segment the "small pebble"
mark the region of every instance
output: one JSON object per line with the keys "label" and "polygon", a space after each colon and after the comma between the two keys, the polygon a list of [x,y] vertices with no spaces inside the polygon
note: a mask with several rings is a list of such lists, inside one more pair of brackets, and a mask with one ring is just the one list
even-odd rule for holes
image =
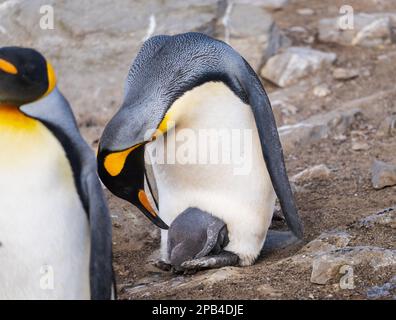
{"label": "small pebble", "polygon": [[352,150],[357,151],[364,151],[369,149],[370,147],[368,143],[367,142],[363,142],[356,141],[352,142]]}
{"label": "small pebble", "polygon": [[339,80],[350,80],[358,77],[359,75],[359,71],[355,69],[336,68],[335,70],[334,68],[333,75],[334,79]]}
{"label": "small pebble", "polygon": [[323,84],[324,85],[319,85],[314,88],[313,93],[315,96],[320,97],[324,97],[328,96],[331,92],[331,91],[327,85]]}
{"label": "small pebble", "polygon": [[303,9],[298,9],[297,12],[299,15],[307,16],[312,15],[315,13],[313,9],[309,8],[301,8]]}

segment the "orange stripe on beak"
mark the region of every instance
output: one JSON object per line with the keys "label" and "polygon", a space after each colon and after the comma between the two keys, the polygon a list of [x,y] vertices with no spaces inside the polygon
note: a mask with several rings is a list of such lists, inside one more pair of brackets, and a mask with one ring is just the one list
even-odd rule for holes
{"label": "orange stripe on beak", "polygon": [[153,217],[157,217],[157,213],[155,211],[152,207],[145,192],[146,191],[140,190],[138,194],[138,197],[140,202],[150,213]]}

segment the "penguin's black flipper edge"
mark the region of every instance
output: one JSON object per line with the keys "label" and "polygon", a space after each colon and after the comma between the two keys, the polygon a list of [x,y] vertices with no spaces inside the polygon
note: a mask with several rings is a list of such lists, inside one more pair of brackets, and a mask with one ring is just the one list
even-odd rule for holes
{"label": "penguin's black flipper edge", "polygon": [[251,107],[255,118],[264,158],[273,186],[279,201],[288,226],[295,235],[299,238],[303,238],[303,228],[296,206],[285,166],[283,152],[275,120],[268,97],[261,83],[256,74],[247,62],[243,59],[244,65],[238,79],[238,81],[243,88],[247,96],[247,100]]}
{"label": "penguin's black flipper edge", "polygon": [[86,187],[90,225],[91,237],[90,279],[91,283],[91,298],[94,300],[107,300],[112,298],[116,293],[114,289],[112,290],[114,279],[112,265],[112,244],[111,221],[101,185],[95,172],[91,172],[86,178]]}

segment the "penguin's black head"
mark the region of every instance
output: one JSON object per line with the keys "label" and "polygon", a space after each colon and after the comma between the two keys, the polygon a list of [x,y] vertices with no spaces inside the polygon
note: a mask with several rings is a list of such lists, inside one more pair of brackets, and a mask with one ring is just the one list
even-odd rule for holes
{"label": "penguin's black head", "polygon": [[17,47],[2,47],[0,50],[0,103],[19,106],[33,102],[45,96],[55,88],[56,84],[56,80],[55,73],[51,65],[40,53],[33,49]]}

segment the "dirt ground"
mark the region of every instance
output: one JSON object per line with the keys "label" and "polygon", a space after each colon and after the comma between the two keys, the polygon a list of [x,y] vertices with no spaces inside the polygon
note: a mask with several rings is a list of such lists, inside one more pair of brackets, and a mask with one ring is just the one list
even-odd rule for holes
{"label": "dirt ground", "polygon": [[[366,299],[366,288],[388,281],[396,271],[389,268],[374,273],[363,268],[355,269],[355,290],[340,290],[336,281],[326,285],[317,285],[310,282],[311,269],[297,266],[284,260],[279,265],[278,260],[295,255],[301,247],[290,249],[259,259],[255,265],[241,269],[238,277],[225,279],[210,285],[173,287],[169,291],[152,289],[149,294],[143,290],[129,290],[156,278],[160,281],[177,280],[176,276],[162,272],[148,265],[159,246],[159,232],[134,209],[130,205],[107,194],[113,216],[115,270],[121,299],[206,299],[284,299]],[[372,117],[362,115],[342,140],[331,136],[312,145],[303,146],[285,155],[289,177],[313,165],[324,164],[332,170],[331,180],[312,182],[296,193],[297,205],[305,227],[304,244],[310,241],[326,230],[354,228],[353,222],[395,204],[396,187],[374,190],[371,184],[371,166],[374,159],[395,163],[396,139],[392,137],[379,138],[376,134],[380,121],[388,115],[396,113],[396,93],[378,102],[372,108],[381,105],[381,110],[373,110]],[[316,40],[312,47],[325,51],[337,53],[336,66],[358,68],[361,72],[358,78],[344,82],[337,82],[326,69],[321,76],[322,82],[330,86],[332,92],[329,97],[319,98],[308,92],[301,100],[292,102],[299,107],[299,112],[291,118],[290,122],[298,122],[312,115],[335,109],[345,102],[372,94],[381,90],[395,90],[396,48],[394,44],[381,48],[360,48],[321,43]],[[284,31],[293,26],[305,26],[315,37],[318,18],[336,15],[333,11],[329,12],[329,2],[332,8],[342,5],[344,1],[325,1],[301,0],[273,14],[277,23]],[[396,238],[393,229],[385,227],[355,233],[352,245],[368,245],[394,249]],[[371,147],[365,151],[353,151],[351,147],[351,130],[357,131]],[[356,11],[369,12],[378,11],[373,1],[349,1]],[[295,13],[298,8],[312,8],[316,13],[311,16],[302,16]],[[143,226],[139,235],[132,241],[130,235],[137,223]],[[389,1],[383,9],[396,12],[396,2]],[[293,40],[293,45],[304,45],[303,41],[296,36],[289,35]],[[278,89],[265,81],[265,87],[269,93]],[[194,276],[186,276],[188,281],[200,276],[206,271]],[[284,227],[283,222],[276,222],[274,227]],[[378,59],[385,54],[388,59]]]}

